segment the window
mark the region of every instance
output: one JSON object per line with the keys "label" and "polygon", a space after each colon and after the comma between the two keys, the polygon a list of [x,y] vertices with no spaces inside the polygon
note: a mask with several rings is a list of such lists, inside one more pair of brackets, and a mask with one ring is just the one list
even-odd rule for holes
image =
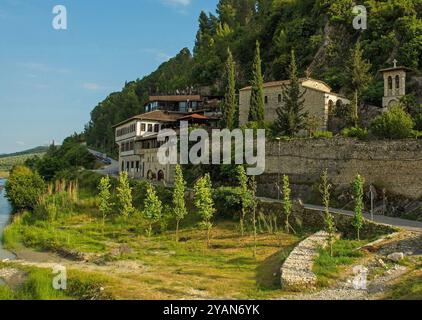
{"label": "window", "polygon": [[134,161],[132,161],[131,164],[131,169],[134,169]]}
{"label": "window", "polygon": [[146,131],[146,125],[147,124],[143,123],[141,125],[141,131],[144,132]]}
{"label": "window", "polygon": [[154,132],[159,132],[159,124],[155,124],[154,127]]}
{"label": "window", "polygon": [[282,101],[282,96],[280,93],[278,96],[278,103],[281,103]]}
{"label": "window", "polygon": [[391,76],[389,77],[388,78],[388,89],[391,90],[393,89],[393,81]]}
{"label": "window", "polygon": [[140,161],[136,161],[136,172],[139,172],[140,165]]}
{"label": "window", "polygon": [[264,98],[265,104],[268,104],[268,96],[264,96],[266,97]]}
{"label": "window", "polygon": [[153,130],[153,125],[152,124],[148,124],[148,132],[152,132]]}
{"label": "window", "polygon": [[400,78],[398,74],[395,78],[396,85],[396,89],[399,89],[400,87]]}

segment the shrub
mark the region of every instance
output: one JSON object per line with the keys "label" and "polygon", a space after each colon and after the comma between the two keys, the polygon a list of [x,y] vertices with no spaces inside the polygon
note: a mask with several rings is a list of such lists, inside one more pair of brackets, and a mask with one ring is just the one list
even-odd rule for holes
{"label": "shrub", "polygon": [[331,138],[333,137],[333,133],[328,131],[317,131],[313,133],[313,137],[316,138]]}
{"label": "shrub", "polygon": [[394,106],[388,111],[382,114],[382,115],[375,119],[371,126],[372,132],[377,136],[382,138],[393,139],[403,139],[412,137],[414,125],[414,122],[409,114],[405,112],[402,108],[398,106]]}
{"label": "shrub", "polygon": [[241,212],[242,208],[242,190],[238,187],[221,187],[214,190],[213,197],[215,203],[215,207],[219,217],[233,217],[237,215]]}
{"label": "shrub", "polygon": [[347,128],[343,130],[342,130],[341,134],[346,137],[353,138],[357,138],[363,140],[367,138],[369,133],[367,129],[363,128],[355,127],[351,127],[353,128]]}
{"label": "shrub", "polygon": [[11,203],[15,210],[34,209],[38,202],[40,198],[45,192],[45,184],[43,180],[39,174],[24,166],[19,166],[14,168],[11,172],[9,179],[6,184],[6,191],[7,197]]}

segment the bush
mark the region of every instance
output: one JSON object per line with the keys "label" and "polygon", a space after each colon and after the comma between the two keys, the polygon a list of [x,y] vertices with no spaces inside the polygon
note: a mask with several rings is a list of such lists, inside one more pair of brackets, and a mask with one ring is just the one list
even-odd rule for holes
{"label": "bush", "polygon": [[15,210],[34,209],[42,195],[44,194],[45,190],[45,184],[43,180],[39,174],[24,166],[18,166],[11,171],[9,179],[6,184],[6,193],[7,197]]}
{"label": "bush", "polygon": [[313,133],[313,137],[318,139],[319,138],[333,138],[333,133],[328,131],[317,131]]}
{"label": "bush", "polygon": [[351,127],[353,128],[348,128],[344,129],[341,133],[343,136],[353,138],[357,138],[363,140],[367,138],[369,133],[367,129],[363,128],[355,127]]}
{"label": "bush", "polygon": [[382,115],[375,119],[371,126],[371,131],[377,136],[382,138],[393,139],[402,139],[411,138],[413,135],[413,129],[415,124],[410,115],[404,111],[400,106],[394,106],[388,111],[382,114]]}
{"label": "bush", "polygon": [[220,217],[233,217],[237,215],[241,212],[242,208],[242,203],[241,199],[242,199],[241,189],[236,187],[220,187],[215,190],[213,196],[215,207],[217,211],[217,215]]}

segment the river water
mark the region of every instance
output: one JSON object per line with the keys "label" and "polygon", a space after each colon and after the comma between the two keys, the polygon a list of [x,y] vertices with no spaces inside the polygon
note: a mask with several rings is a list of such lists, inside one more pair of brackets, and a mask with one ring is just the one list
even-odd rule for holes
{"label": "river water", "polygon": [[[4,187],[6,180],[4,179],[0,179],[0,239],[1,239],[2,234],[4,229],[7,225],[9,222],[11,217],[12,209],[8,201],[5,196],[5,192]],[[5,259],[13,259],[15,258],[14,254],[4,249],[2,245],[1,240],[0,242],[0,261],[1,261]]]}

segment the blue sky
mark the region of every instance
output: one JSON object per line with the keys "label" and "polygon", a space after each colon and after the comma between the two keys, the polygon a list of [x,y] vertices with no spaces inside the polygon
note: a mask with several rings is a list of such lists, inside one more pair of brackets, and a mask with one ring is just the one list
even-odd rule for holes
{"label": "blue sky", "polygon": [[[58,142],[75,131],[79,132],[89,120],[89,112],[110,93],[122,89],[124,82],[143,77],[156,69],[160,64],[176,54],[184,47],[193,48],[197,26],[197,20],[201,10],[214,12],[218,0],[13,0],[1,0],[0,5],[0,154],[18,151],[40,145],[45,145],[54,140]],[[54,16],[52,10],[55,5],[63,5],[67,8],[68,30],[54,30],[52,23]]]}

